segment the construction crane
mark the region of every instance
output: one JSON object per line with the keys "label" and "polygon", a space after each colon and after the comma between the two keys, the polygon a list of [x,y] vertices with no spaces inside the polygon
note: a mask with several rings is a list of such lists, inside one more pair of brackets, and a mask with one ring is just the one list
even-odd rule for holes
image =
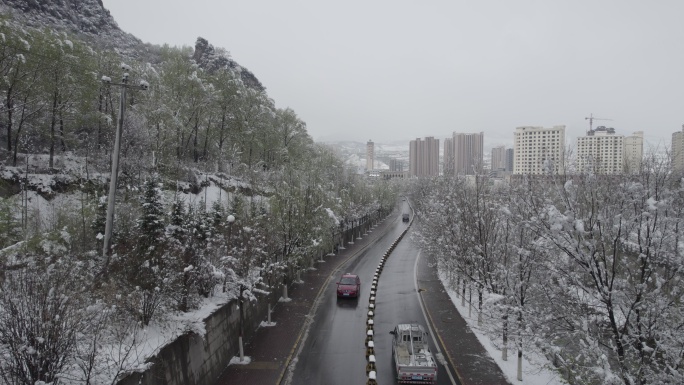
{"label": "construction crane", "polygon": [[599,118],[593,117],[593,113],[591,113],[589,117],[585,117],[585,120],[589,120],[590,128],[590,133],[593,129],[593,121],[596,120],[611,120],[613,119]]}

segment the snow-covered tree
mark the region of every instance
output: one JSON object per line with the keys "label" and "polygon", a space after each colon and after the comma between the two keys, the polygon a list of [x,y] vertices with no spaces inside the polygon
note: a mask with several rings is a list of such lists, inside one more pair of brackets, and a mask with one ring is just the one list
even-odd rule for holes
{"label": "snow-covered tree", "polygon": [[143,184],[143,195],[141,198],[141,213],[136,225],[138,236],[138,248],[142,253],[146,253],[158,245],[162,240],[162,235],[164,234],[165,224],[164,210],[161,198],[161,191],[158,176],[153,175]]}
{"label": "snow-covered tree", "polygon": [[681,180],[670,172],[666,162],[654,157],[645,163],[641,175],[555,175],[515,179],[501,187],[449,178],[422,180],[414,185],[412,195],[419,217],[417,243],[430,254],[436,256],[441,267],[446,270],[465,301],[475,301],[466,291],[466,283],[471,282],[482,289],[484,303],[478,298],[478,317],[484,317],[480,327],[500,343],[505,357],[509,347],[516,347],[519,356],[530,350],[546,354],[569,381],[612,384],[679,383],[682,377],[682,339],[676,335],[682,321],[682,293],[681,226],[684,198]]}

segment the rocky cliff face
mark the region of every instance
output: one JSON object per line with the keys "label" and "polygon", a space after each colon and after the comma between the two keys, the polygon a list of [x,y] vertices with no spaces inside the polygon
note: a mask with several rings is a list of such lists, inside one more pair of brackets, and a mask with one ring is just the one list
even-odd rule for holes
{"label": "rocky cliff face", "polygon": [[233,61],[225,51],[220,49],[216,50],[206,39],[199,37],[196,42],[193,58],[198,65],[207,71],[212,72],[225,67],[234,69],[240,67],[241,78],[245,85],[263,91],[264,88],[257,78],[248,70],[240,66],[237,62]]}
{"label": "rocky cliff face", "polygon": [[121,31],[109,11],[105,9],[101,0],[0,0],[0,13],[8,15],[13,19],[30,26],[39,28],[44,27],[54,28],[83,36],[86,39],[105,47],[110,48],[116,47],[124,51],[131,51],[141,45],[141,41],[130,34]]}
{"label": "rocky cliff face", "polygon": [[33,21],[43,24],[58,24],[63,26],[74,32],[80,32],[90,34],[98,34],[102,32],[109,32],[113,30],[120,30],[108,11],[104,8],[103,3],[99,0],[1,0],[0,3],[4,3],[15,10],[19,11]]}
{"label": "rocky cliff face", "polygon": [[[98,46],[110,49],[115,48],[125,56],[146,60],[155,61],[150,57],[146,57],[149,50],[147,46],[134,36],[121,30],[108,10],[104,6],[101,0],[0,0],[0,14],[9,16],[13,19],[30,26],[39,28],[46,27],[67,31],[79,35]],[[217,50],[206,40],[200,37],[196,43],[193,59],[203,68],[210,71],[226,66],[233,68],[241,67],[241,74],[244,84],[259,90],[265,90],[255,75],[231,59],[225,50]]]}

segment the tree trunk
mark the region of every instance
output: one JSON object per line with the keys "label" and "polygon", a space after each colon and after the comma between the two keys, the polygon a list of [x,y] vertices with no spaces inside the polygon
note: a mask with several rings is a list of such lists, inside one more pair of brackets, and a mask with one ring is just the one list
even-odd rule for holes
{"label": "tree trunk", "polygon": [[469,306],[468,316],[470,319],[472,312],[472,286],[471,282],[468,286],[468,294],[469,296],[468,300]]}
{"label": "tree trunk", "polygon": [[518,351],[517,374],[517,381],[523,381],[522,372],[522,365],[523,347],[522,334],[524,330],[523,319],[523,315],[521,309],[518,312],[518,320],[519,324],[518,327],[520,331],[518,338]]}
{"label": "tree trunk", "polygon": [[462,297],[461,305],[464,306],[465,306],[466,292],[466,280],[465,276],[462,280],[462,292],[461,299]]}
{"label": "tree trunk", "polygon": [[503,315],[503,326],[502,347],[502,359],[503,361],[507,361],[507,357],[508,333],[508,314]]}
{"label": "tree trunk", "polygon": [[223,166],[223,155],[224,137],[224,133],[226,117],[226,112],[224,111],[222,115],[220,127],[219,131],[218,146],[219,157],[218,158],[218,172],[222,172],[224,171]]}
{"label": "tree trunk", "polygon": [[56,90],[53,97],[52,114],[50,128],[50,136],[49,159],[49,167],[51,170],[54,166],[55,139],[55,131],[57,120],[57,113],[58,93]]}
{"label": "tree trunk", "polygon": [[177,143],[176,152],[178,163],[179,165],[182,158],[184,139],[184,135],[182,130],[179,126],[176,130],[176,135]]}
{"label": "tree trunk", "polygon": [[519,381],[523,381],[522,372],[522,357],[523,353],[522,350],[522,346],[520,346],[518,351],[517,368],[517,380]]}
{"label": "tree trunk", "polygon": [[22,130],[24,123],[26,119],[26,112],[28,96],[25,96],[24,100],[22,101],[21,116],[14,139],[13,160],[13,166],[17,166],[17,155],[19,144],[20,134]]}
{"label": "tree trunk", "polygon": [[198,139],[199,123],[196,119],[195,124],[193,130],[193,159],[196,164],[199,160]]}
{"label": "tree trunk", "polygon": [[483,296],[483,291],[482,284],[478,284],[478,317],[477,321],[479,326],[483,325],[482,324],[482,316]]}
{"label": "tree trunk", "polygon": [[13,98],[12,93],[13,91],[11,86],[7,91],[6,101],[7,113],[7,148],[8,152],[12,152],[12,139],[11,141],[12,136],[13,114]]}
{"label": "tree trunk", "polygon": [[206,127],[205,137],[202,154],[201,159],[205,162],[208,158],[208,144],[211,128],[212,123],[212,119],[209,119],[207,123],[207,129]]}
{"label": "tree trunk", "polygon": [[66,146],[64,138],[65,137],[64,130],[64,121],[63,117],[62,112],[61,110],[59,113],[59,125],[60,141],[61,149],[62,153],[66,152]]}
{"label": "tree trunk", "polygon": [[[101,139],[102,129],[102,119],[100,118],[98,120],[97,130],[96,141],[97,149],[100,150],[102,145]],[[103,106],[104,102],[103,100],[104,98],[101,92],[100,93],[98,97],[98,111],[100,116],[103,114]]]}

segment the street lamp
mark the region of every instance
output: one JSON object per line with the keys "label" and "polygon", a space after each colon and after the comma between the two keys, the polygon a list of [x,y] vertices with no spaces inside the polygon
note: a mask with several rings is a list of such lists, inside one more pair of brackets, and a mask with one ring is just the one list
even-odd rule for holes
{"label": "street lamp", "polygon": [[[231,240],[232,225],[235,221],[235,217],[232,215],[228,215],[226,219],[228,223],[228,244],[229,248],[232,248],[232,238]],[[227,278],[227,273],[224,277],[223,291],[225,294],[226,290]]]}
{"label": "street lamp", "polygon": [[240,319],[239,342],[239,352],[240,362],[244,361],[243,334],[244,336],[244,309],[243,311],[244,302],[243,293],[245,289],[244,285],[240,283],[239,298],[240,314],[239,312]]}
{"label": "street lamp", "polygon": [[335,255],[336,249],[336,242],[335,235],[336,225],[332,225],[330,228],[331,232],[331,239],[332,247],[331,245],[332,251],[331,255]]}
{"label": "street lamp", "polygon": [[354,217],[351,221],[351,229],[350,227],[351,233],[351,239],[349,243],[352,244],[354,244],[355,236],[355,219]]}
{"label": "street lamp", "polygon": [[124,72],[121,83],[112,83],[111,78],[104,76],[101,79],[104,84],[109,85],[119,86],[121,90],[120,105],[114,147],[112,154],[112,162],[110,182],[105,229],[103,251],[103,256],[105,259],[105,267],[108,263],[111,252],[111,239],[112,233],[114,212],[116,188],[118,176],[119,156],[121,144],[121,137],[123,129],[123,121],[126,104],[126,90],[129,88],[143,90],[148,90],[149,84],[143,80],[139,81],[138,85],[132,85],[128,84],[128,79],[129,75],[127,71],[131,71],[131,67],[122,62],[121,68]]}
{"label": "street lamp", "polygon": [[[243,345],[244,327],[244,292],[246,289],[244,284],[240,284],[239,289],[239,329],[239,352],[240,362],[244,361],[244,349]],[[232,226],[236,219],[233,214],[227,216],[226,220],[228,223],[228,230],[229,228],[228,237],[229,247],[233,248],[232,247]],[[224,282],[224,289],[225,287],[225,280]]]}

